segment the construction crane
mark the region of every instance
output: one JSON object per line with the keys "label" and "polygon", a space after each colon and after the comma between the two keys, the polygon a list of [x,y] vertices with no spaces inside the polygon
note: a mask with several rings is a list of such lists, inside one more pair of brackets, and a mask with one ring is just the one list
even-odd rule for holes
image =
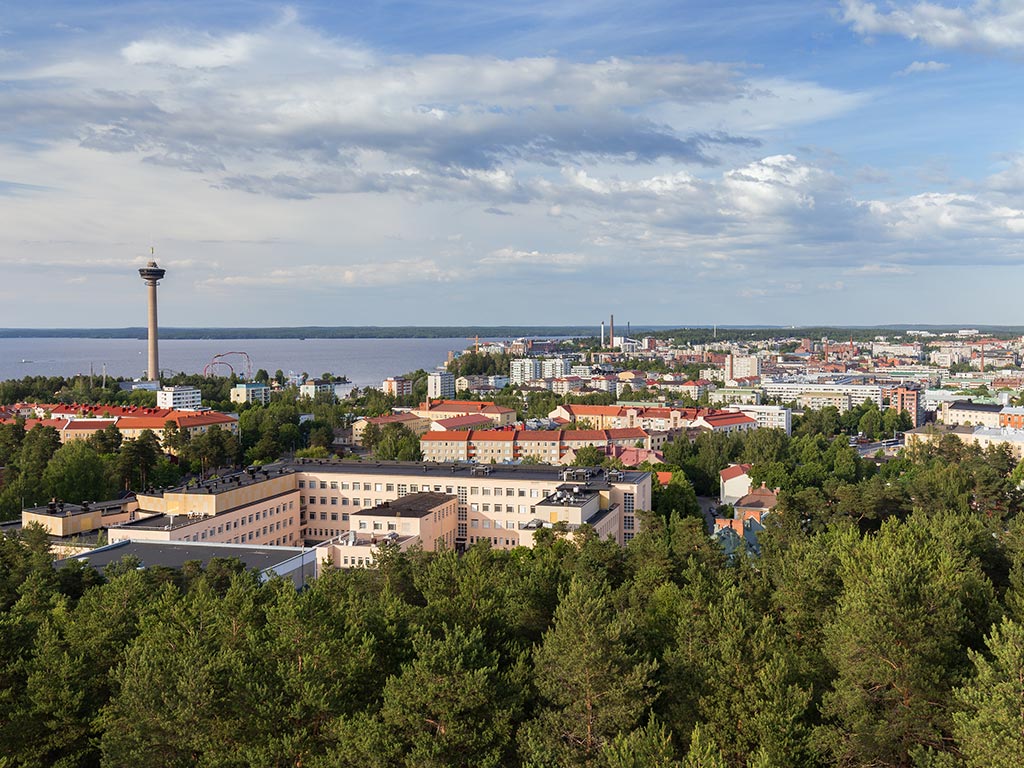
{"label": "construction crane", "polygon": [[227,365],[233,374],[235,373],[234,367],[222,359],[229,356],[241,356],[245,364],[246,381],[252,381],[253,377],[252,362],[250,357],[245,351],[232,351],[214,355],[210,362],[204,367],[203,376],[211,376],[213,368],[217,365]]}
{"label": "construction crane", "polygon": [[478,334],[474,337],[467,337],[467,340],[474,341],[475,343],[475,353],[479,355],[480,340]]}

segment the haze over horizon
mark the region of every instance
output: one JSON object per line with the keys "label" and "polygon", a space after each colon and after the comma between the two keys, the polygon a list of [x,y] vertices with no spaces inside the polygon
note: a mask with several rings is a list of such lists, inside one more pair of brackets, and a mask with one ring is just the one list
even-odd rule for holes
{"label": "haze over horizon", "polygon": [[168,327],[565,325],[642,315],[651,326],[957,324],[1017,324],[1024,226],[1024,106],[1019,98],[1024,12],[1021,2],[719,2],[526,2],[498,8],[460,1],[348,4],[215,2],[45,3],[6,6],[0,28],[0,327],[126,327],[145,323],[145,293],[136,271],[154,251],[168,273],[160,292],[160,325]]}

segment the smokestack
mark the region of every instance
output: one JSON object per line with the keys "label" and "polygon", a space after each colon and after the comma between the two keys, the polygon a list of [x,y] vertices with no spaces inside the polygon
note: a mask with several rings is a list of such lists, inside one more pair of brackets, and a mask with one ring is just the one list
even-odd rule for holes
{"label": "smokestack", "polygon": [[155,261],[149,261],[146,267],[139,269],[139,273],[147,287],[148,291],[148,378],[152,381],[159,381],[158,341],[157,298],[157,289],[158,281],[164,277],[166,270],[159,268]]}
{"label": "smokestack", "polygon": [[614,349],[615,345],[614,322],[614,316],[615,315],[611,314],[610,319],[610,341],[609,348]]}
{"label": "smokestack", "polygon": [[602,319],[600,326],[600,341],[601,339],[600,347],[602,350],[605,346],[605,324]]}

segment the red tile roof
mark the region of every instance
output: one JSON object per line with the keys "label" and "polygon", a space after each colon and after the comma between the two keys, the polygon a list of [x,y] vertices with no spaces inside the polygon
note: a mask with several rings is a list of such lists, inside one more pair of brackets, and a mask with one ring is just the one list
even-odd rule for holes
{"label": "red tile roof", "polygon": [[721,480],[726,481],[739,477],[748,473],[752,465],[748,464],[736,464],[720,471],[720,476]]}

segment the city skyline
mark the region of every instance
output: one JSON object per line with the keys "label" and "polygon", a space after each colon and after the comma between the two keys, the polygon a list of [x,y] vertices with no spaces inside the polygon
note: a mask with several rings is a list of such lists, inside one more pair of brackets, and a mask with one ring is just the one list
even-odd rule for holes
{"label": "city skyline", "polygon": [[497,9],[459,2],[365,4],[352,11],[315,3],[55,4],[9,9],[0,25],[0,263],[7,278],[0,290],[5,327],[139,326],[145,310],[136,270],[154,256],[170,275],[161,296],[161,326],[572,324],[613,313],[655,325],[737,325],[1018,324],[1013,289],[1024,273],[1024,165],[1019,128],[1024,107],[1014,98],[1024,43],[1024,10],[1010,1],[971,4],[842,2],[680,3],[651,2],[527,3]]}

